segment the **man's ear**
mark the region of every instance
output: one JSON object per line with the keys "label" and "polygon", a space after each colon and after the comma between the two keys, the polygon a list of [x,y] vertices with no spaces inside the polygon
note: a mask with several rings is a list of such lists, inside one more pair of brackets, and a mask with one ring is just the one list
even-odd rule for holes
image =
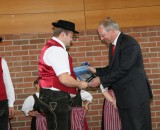
{"label": "man's ear", "polygon": [[67,35],[66,34],[65,32],[61,32],[61,34],[59,34],[63,37]]}

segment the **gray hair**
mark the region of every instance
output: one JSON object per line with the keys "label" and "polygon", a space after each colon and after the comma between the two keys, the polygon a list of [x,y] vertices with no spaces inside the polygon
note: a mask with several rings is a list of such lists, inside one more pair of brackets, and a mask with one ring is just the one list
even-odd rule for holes
{"label": "gray hair", "polygon": [[108,18],[106,18],[99,23],[99,26],[103,26],[107,32],[108,31],[111,29],[113,29],[117,31],[119,30],[119,26],[118,23],[110,18],[106,17]]}

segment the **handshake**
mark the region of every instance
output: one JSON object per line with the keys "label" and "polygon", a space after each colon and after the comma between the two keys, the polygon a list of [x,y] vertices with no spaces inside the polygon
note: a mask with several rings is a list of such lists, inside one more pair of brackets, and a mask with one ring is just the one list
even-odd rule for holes
{"label": "handshake", "polygon": [[[96,87],[100,85],[101,83],[100,78],[95,76],[88,84],[89,87]],[[96,73],[96,69],[92,67],[88,66],[88,68],[91,72],[95,74]]]}
{"label": "handshake", "polygon": [[75,74],[80,81],[84,81],[88,83],[88,86],[86,87],[96,87],[100,85],[101,83],[100,82],[100,78],[98,77],[96,77],[95,72],[96,74],[96,69],[90,66],[87,62],[83,62],[81,65],[81,66],[73,68],[73,69],[75,73]]}

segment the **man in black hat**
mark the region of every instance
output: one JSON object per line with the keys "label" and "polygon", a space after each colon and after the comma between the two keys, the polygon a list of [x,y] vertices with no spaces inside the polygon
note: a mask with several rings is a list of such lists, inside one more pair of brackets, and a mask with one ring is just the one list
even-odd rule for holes
{"label": "man in black hat", "polygon": [[[3,130],[9,130],[11,126],[8,124],[10,124],[8,119],[13,117],[15,112],[14,108],[15,96],[14,90],[12,82],[9,71],[8,66],[6,60],[0,57],[0,129]],[[0,43],[1,43],[3,39],[0,36]]]}
{"label": "man in black hat", "polygon": [[69,47],[73,40],[73,36],[75,32],[76,34],[80,33],[75,30],[75,24],[71,22],[63,20],[58,20],[60,21],[54,22],[52,24],[55,28],[52,39],[48,40],[41,51],[40,56],[39,62],[39,66],[40,88],[41,86],[40,93],[40,102],[42,106],[41,110],[46,113],[47,124],[48,130],[71,130],[70,119],[70,112],[71,96],[75,95],[77,92],[77,88],[81,89],[85,89],[89,84],[83,81],[77,81],[73,71],[72,63],[72,59],[71,58],[66,50],[67,47]]}

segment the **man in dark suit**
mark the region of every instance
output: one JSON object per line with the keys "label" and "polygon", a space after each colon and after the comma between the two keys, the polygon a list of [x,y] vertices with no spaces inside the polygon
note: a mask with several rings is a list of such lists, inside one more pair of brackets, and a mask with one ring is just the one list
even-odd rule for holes
{"label": "man in dark suit", "polygon": [[144,69],[142,54],[140,47],[137,41],[132,37],[127,35],[120,32],[118,23],[113,20],[109,18],[104,19],[106,20],[101,21],[98,27],[98,33],[101,40],[106,42],[109,46],[109,65],[103,68],[98,68],[94,69],[93,67],[89,67],[91,71],[98,76],[90,82],[90,86],[95,87],[102,84],[105,89],[111,87],[115,93],[116,99],[117,104],[122,124],[122,130],[152,130],[151,123],[150,100],[152,97],[152,92],[150,87],[149,82]]}

